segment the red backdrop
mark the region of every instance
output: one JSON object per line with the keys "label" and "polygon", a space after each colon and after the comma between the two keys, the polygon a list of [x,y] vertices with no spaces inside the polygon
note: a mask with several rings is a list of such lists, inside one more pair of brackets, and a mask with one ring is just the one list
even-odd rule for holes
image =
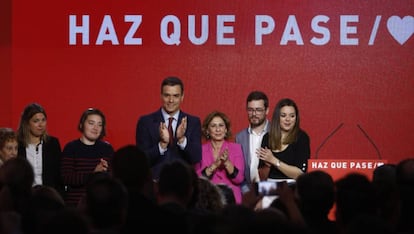
{"label": "red backdrop", "polygon": [[[260,89],[268,94],[272,111],[278,99],[285,97],[293,98],[299,106],[302,126],[311,136],[312,158],[327,159],[377,159],[381,157],[392,163],[414,155],[414,38],[414,4],[412,0],[344,1],[312,0],[308,1],[290,0],[202,1],[187,0],[115,1],[104,0],[38,1],[7,0],[0,12],[8,23],[2,25],[1,83],[2,90],[9,90],[0,97],[4,102],[0,125],[16,128],[22,109],[30,102],[38,102],[44,106],[48,114],[48,131],[60,139],[62,146],[80,134],[76,129],[81,112],[89,107],[101,108],[105,113],[108,121],[108,140],[117,148],[125,144],[134,143],[136,122],[140,115],[153,111],[160,106],[160,82],[165,76],[174,75],[181,77],[185,83],[184,110],[204,118],[207,113],[216,109],[226,112],[232,120],[234,134],[246,126],[245,98],[251,90]],[[82,41],[82,36],[89,36],[88,44]],[[89,25],[82,17],[89,16]],[[76,18],[71,27],[70,17]],[[189,23],[194,15],[194,24]],[[70,42],[71,34],[76,39]],[[76,34],[76,29],[84,32]]]}

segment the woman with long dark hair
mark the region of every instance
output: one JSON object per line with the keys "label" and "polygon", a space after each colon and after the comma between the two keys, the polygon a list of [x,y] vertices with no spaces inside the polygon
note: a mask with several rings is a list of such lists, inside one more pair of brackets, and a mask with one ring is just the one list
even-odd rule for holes
{"label": "woman with long dark hair", "polygon": [[288,98],[280,100],[275,106],[272,118],[269,132],[264,135],[262,141],[262,147],[258,149],[257,153],[260,159],[259,166],[259,175],[261,180],[274,179],[295,179],[301,174],[307,171],[307,162],[310,157],[310,140],[308,134],[300,128],[300,119],[299,110],[295,102]]}

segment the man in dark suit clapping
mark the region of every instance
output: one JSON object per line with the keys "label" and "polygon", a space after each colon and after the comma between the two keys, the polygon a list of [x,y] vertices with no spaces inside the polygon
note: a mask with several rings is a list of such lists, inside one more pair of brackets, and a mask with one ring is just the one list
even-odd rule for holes
{"label": "man in dark suit clapping", "polygon": [[180,106],[184,98],[184,86],[182,81],[177,77],[168,77],[161,83],[161,95],[162,107],[158,110],[152,113],[140,117],[137,123],[136,132],[136,145],[147,153],[152,170],[153,179],[158,180],[159,173],[163,165],[168,162],[176,159],[185,161],[191,165],[195,164],[201,160],[201,122],[199,117],[193,116],[180,110]]}

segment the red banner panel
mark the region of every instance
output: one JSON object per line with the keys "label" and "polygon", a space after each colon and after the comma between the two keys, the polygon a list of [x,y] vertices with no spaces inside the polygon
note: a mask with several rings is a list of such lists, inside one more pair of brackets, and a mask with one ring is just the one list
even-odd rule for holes
{"label": "red banner panel", "polygon": [[354,172],[360,173],[366,175],[370,179],[372,179],[373,171],[378,167],[387,163],[389,161],[385,160],[359,159],[308,159],[308,171],[320,170],[324,171],[328,173],[332,176],[334,180],[336,180],[344,176],[349,173]]}
{"label": "red banner panel", "polygon": [[[414,155],[414,106],[414,0],[338,1],[314,0],[246,0],[241,1],[147,0],[138,1],[122,0],[76,0],[66,1],[46,0],[42,1],[6,0],[12,7],[0,7],[0,13],[8,24],[3,31],[0,52],[0,85],[4,89],[0,125],[17,128],[22,110],[29,102],[39,102],[48,114],[48,132],[59,138],[62,145],[80,136],[77,128],[80,114],[89,107],[101,109],[107,117],[107,141],[117,148],[126,144],[134,144],[137,120],[141,116],[160,108],[160,83],[167,76],[179,76],[185,83],[183,111],[196,115],[202,119],[213,110],[224,111],[230,117],[234,134],[247,126],[246,97],[253,90],[263,90],[269,97],[269,119],[278,100],[287,97],[292,98],[299,106],[301,126],[310,136],[311,158],[341,159],[346,158],[383,158],[393,163]],[[342,127],[332,135],[338,125]]]}

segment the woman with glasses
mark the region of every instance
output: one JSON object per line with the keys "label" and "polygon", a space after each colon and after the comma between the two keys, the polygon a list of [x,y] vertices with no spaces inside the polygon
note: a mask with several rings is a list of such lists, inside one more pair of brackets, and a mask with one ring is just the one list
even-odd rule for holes
{"label": "woman with glasses", "polygon": [[244,179],[244,159],[242,149],[240,144],[228,141],[231,136],[231,126],[229,118],[224,113],[216,111],[212,111],[204,120],[202,126],[202,130],[206,141],[202,146],[202,157],[201,162],[197,163],[195,166],[196,171],[199,176],[203,176],[209,178],[214,184],[227,184],[233,191],[236,203],[242,203],[242,195],[240,186]]}
{"label": "woman with glasses", "polygon": [[259,163],[259,172],[260,180],[275,179],[296,179],[298,176],[307,171],[307,162],[310,157],[310,140],[308,134],[300,128],[300,117],[298,108],[295,102],[292,99],[286,98],[280,100],[275,107],[273,113],[269,132],[263,136],[261,147],[257,150],[257,154],[260,160]]}

